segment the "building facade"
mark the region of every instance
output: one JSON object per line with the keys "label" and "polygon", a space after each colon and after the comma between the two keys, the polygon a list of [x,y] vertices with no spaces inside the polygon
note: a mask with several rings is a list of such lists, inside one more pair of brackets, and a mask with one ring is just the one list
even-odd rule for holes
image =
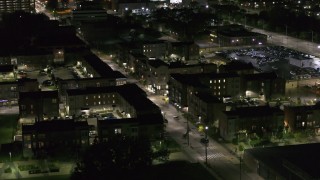
{"label": "building facade", "polygon": [[31,12],[29,13],[35,12],[35,0],[1,0],[0,3],[0,12],[1,14],[6,13],[11,13],[16,11],[20,11]]}
{"label": "building facade", "polygon": [[40,157],[43,155],[55,156],[58,154],[63,155],[63,153],[67,153],[75,155],[83,150],[89,146],[89,127],[86,121],[77,122],[73,120],[54,120],[50,121],[40,121],[33,124],[22,124],[22,132],[23,148],[24,156],[27,156],[33,154],[33,156]]}
{"label": "building facade", "polygon": [[241,139],[249,137],[256,135],[260,136],[260,138],[265,137],[270,137],[272,133],[278,130],[279,128],[284,126],[284,115],[283,111],[276,107],[262,106],[254,106],[250,107],[239,107],[235,109],[228,111],[224,111],[221,117],[219,122],[220,134],[224,139],[230,141],[234,139]]}

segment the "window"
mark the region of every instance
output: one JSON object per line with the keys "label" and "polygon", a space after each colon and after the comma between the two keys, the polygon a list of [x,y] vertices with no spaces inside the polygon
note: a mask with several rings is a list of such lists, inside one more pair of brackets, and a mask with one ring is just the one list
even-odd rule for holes
{"label": "window", "polygon": [[95,100],[96,97],[97,96],[93,96]]}
{"label": "window", "polygon": [[53,98],[55,99],[52,99],[52,103],[57,103],[57,99]]}
{"label": "window", "polygon": [[25,135],[24,138],[25,141],[30,141],[31,139],[31,135]]}
{"label": "window", "polygon": [[86,101],[88,98],[88,96],[86,96]]}
{"label": "window", "polygon": [[217,81],[220,83],[220,80]]}
{"label": "window", "polygon": [[225,82],[225,79],[223,79],[223,82]]}
{"label": "window", "polygon": [[100,95],[98,97],[100,100]]}
{"label": "window", "polygon": [[132,127],[131,130],[132,133],[137,133],[138,132],[138,128],[136,127]]}
{"label": "window", "polygon": [[210,85],[212,82],[212,80],[210,80]]}
{"label": "window", "polygon": [[297,120],[301,120],[301,115],[297,115],[296,118]]}
{"label": "window", "polygon": [[24,105],[19,106],[21,107],[21,110],[25,110],[26,108],[26,106]]}
{"label": "window", "polygon": [[121,128],[115,128],[114,130],[115,134],[121,134]]}

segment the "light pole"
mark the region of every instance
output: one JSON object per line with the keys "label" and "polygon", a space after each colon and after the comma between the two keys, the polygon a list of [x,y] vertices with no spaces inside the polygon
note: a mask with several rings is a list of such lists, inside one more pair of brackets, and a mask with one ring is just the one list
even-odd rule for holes
{"label": "light pole", "polygon": [[189,134],[189,120],[187,116],[186,120],[187,118],[187,141],[188,147],[190,145]]}
{"label": "light pole", "polygon": [[205,163],[207,166],[207,152],[208,140],[207,136],[208,126],[205,126]]}
{"label": "light pole", "polygon": [[240,165],[240,180],[242,179],[242,170],[243,156],[243,152],[240,152],[239,158],[240,162],[239,167]]}
{"label": "light pole", "polygon": [[240,154],[240,180],[242,179],[242,158]]}

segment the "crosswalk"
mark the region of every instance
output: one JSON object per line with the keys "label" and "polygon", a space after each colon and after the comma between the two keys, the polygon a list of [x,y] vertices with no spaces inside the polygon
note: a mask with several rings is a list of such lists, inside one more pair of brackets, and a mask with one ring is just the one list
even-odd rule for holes
{"label": "crosswalk", "polygon": [[[212,154],[208,154],[207,157],[208,161],[210,159],[214,159],[225,158],[225,155],[221,153],[210,153]],[[205,160],[205,155],[200,157],[202,158],[200,159]]]}

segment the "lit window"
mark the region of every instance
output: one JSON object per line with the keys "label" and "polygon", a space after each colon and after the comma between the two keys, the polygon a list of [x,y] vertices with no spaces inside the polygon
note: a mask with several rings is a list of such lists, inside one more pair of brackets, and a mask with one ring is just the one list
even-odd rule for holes
{"label": "lit window", "polygon": [[210,80],[210,85],[212,82],[212,80]]}
{"label": "lit window", "polygon": [[116,133],[114,134],[121,134],[121,128],[115,128],[114,132]]}
{"label": "lit window", "polygon": [[88,99],[88,96],[86,96],[86,99]]}
{"label": "lit window", "polygon": [[113,105],[115,103],[114,99],[113,101]]}
{"label": "lit window", "polygon": [[98,104],[100,105],[101,103],[99,100]]}
{"label": "lit window", "polygon": [[100,95],[97,97],[100,98]]}
{"label": "lit window", "polygon": [[214,80],[214,83],[216,83],[216,80]]}
{"label": "lit window", "polygon": [[223,82],[225,82],[225,79],[223,79]]}
{"label": "lit window", "polygon": [[220,80],[217,81],[220,83]]}
{"label": "lit window", "polygon": [[218,86],[218,89],[220,89],[220,86]]}

